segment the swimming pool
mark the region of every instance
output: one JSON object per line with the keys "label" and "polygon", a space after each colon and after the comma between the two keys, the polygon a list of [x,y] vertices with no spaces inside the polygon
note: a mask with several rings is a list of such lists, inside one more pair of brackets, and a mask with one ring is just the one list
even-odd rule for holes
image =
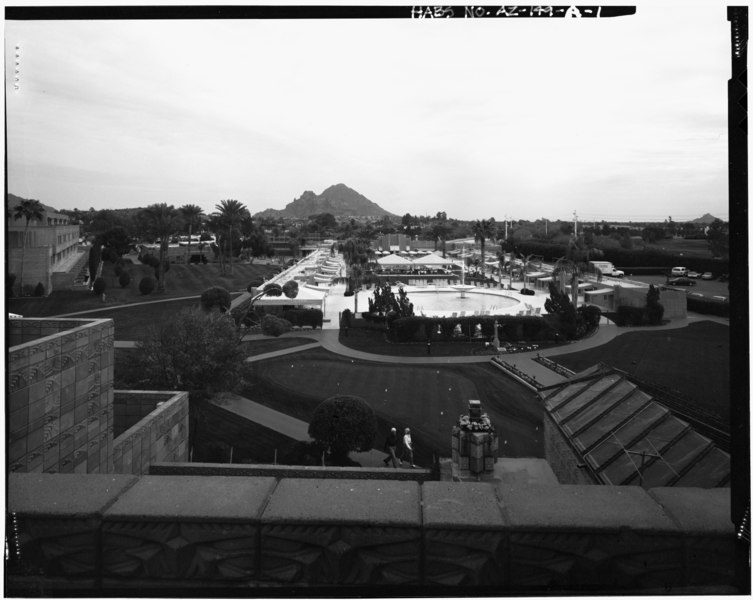
{"label": "swimming pool", "polygon": [[487,311],[491,314],[508,314],[522,307],[521,302],[514,298],[498,293],[470,290],[465,292],[465,297],[461,298],[460,292],[452,289],[440,290],[424,290],[406,287],[409,301],[413,303],[415,315],[436,316],[451,316],[454,312],[458,317],[462,311],[466,315],[483,314]]}

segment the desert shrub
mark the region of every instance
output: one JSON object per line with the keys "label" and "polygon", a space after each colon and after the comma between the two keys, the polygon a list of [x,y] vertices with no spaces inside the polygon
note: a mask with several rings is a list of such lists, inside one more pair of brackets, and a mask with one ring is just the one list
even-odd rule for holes
{"label": "desert shrub", "polygon": [[148,253],[140,256],[139,258],[142,264],[155,268],[159,265],[159,260],[154,254]]}
{"label": "desert shrub", "polygon": [[291,326],[290,322],[270,314],[266,314],[261,320],[261,330],[262,334],[270,336],[277,337],[290,330]]}
{"label": "desert shrub", "polygon": [[283,311],[282,318],[290,322],[294,326],[309,326],[315,329],[322,326],[323,320],[323,312],[319,309],[293,309],[289,310]]}
{"label": "desert shrub", "polygon": [[149,295],[154,291],[155,287],[155,281],[153,277],[146,276],[141,279],[139,283],[139,291],[144,295]]}
{"label": "desert shrub", "polygon": [[338,395],[326,399],[316,408],[309,424],[308,434],[320,444],[330,450],[334,462],[345,458],[350,451],[367,451],[371,449],[373,441],[376,435],[377,423],[374,412],[364,399],[356,396]]}
{"label": "desert shrub", "polygon": [[208,312],[212,310],[214,307],[218,307],[221,312],[225,312],[231,307],[231,297],[229,291],[223,287],[219,286],[214,286],[205,290],[201,295],[201,305],[203,309]]}
{"label": "desert shrub", "polygon": [[95,280],[92,288],[95,295],[100,295],[106,291],[107,285],[105,280],[101,276]]}
{"label": "desert shrub", "polygon": [[128,271],[123,270],[120,274],[118,280],[121,287],[123,288],[127,287],[130,283],[131,279],[131,277]]}
{"label": "desert shrub", "polygon": [[34,291],[33,295],[36,297],[41,297],[45,295],[45,288],[42,282],[38,282],[38,283],[34,289]]}

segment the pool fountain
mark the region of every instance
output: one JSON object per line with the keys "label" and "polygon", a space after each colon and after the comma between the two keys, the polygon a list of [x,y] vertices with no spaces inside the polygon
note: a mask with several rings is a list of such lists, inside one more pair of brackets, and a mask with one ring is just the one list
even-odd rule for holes
{"label": "pool fountain", "polygon": [[[456,284],[451,286],[453,289],[460,292],[460,298],[465,300],[467,291],[474,288],[474,286],[465,284],[464,281],[464,276],[466,269],[465,264],[461,264],[461,284]],[[463,244],[463,251],[461,255],[463,257],[465,253]]]}

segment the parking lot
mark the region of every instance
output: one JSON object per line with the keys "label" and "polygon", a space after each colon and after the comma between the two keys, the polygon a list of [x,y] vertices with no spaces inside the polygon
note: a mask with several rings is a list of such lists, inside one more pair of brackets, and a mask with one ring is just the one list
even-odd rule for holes
{"label": "parking lot", "polygon": [[[717,280],[703,280],[699,278],[694,280],[697,285],[687,286],[677,286],[677,289],[686,290],[688,293],[699,294],[706,297],[720,296],[725,298],[729,298],[729,294],[728,281],[721,282]],[[656,285],[665,285],[667,280],[666,276],[658,275],[633,275],[629,277],[631,280],[640,281]]]}

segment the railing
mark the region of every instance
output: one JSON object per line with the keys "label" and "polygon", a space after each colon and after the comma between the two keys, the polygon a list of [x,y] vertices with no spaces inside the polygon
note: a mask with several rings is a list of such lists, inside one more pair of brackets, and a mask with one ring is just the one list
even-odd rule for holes
{"label": "railing", "polygon": [[569,378],[576,374],[575,372],[546,357],[542,356],[538,356],[533,359],[540,364],[561,375],[567,378]]}
{"label": "railing", "polygon": [[493,364],[534,391],[537,391],[544,387],[544,385],[531,376],[519,369],[514,365],[502,360],[497,357],[493,357],[491,361]]}

